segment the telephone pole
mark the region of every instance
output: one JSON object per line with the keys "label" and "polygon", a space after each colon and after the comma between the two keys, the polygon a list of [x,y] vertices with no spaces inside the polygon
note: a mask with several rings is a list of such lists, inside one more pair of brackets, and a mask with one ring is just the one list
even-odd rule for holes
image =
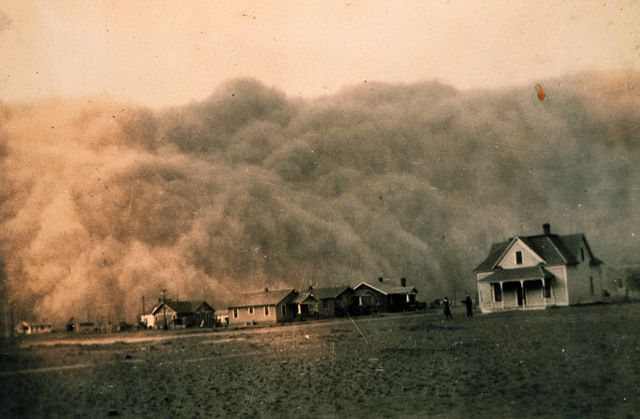
{"label": "telephone pole", "polygon": [[164,330],[166,331],[168,329],[166,315],[166,291],[168,291],[164,288],[161,290],[163,294],[163,312],[164,326]]}

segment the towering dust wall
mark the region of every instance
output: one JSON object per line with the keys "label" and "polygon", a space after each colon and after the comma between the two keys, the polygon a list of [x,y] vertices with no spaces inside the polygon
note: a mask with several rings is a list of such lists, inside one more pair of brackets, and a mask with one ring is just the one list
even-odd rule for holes
{"label": "towering dust wall", "polygon": [[610,264],[637,258],[640,215],[637,209],[640,180],[640,74],[633,72],[580,75],[542,82],[548,97],[539,102],[533,85],[503,90],[461,91],[434,82],[406,85],[367,83],[315,100],[292,99],[253,80],[236,80],[223,85],[207,101],[156,111],[125,104],[86,100],[52,100],[29,104],[3,104],[0,111],[0,248],[5,260],[5,298],[15,302],[24,316],[60,321],[73,314],[130,318],[140,309],[140,297],[155,298],[163,287],[182,298],[207,298],[220,304],[235,293],[263,287],[329,285],[379,277],[409,277],[428,301],[454,289],[472,291],[471,270],[484,257],[490,243],[517,234],[533,234],[546,221],[558,232],[585,231],[600,257]]}

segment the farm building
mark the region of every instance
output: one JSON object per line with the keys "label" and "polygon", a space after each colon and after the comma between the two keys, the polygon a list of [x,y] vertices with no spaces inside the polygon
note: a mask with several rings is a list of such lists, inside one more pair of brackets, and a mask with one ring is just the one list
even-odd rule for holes
{"label": "farm building", "polygon": [[229,315],[228,311],[226,307],[222,308],[218,307],[219,308],[215,308],[215,325],[218,326],[228,326],[229,322]]}
{"label": "farm building", "polygon": [[194,327],[214,327],[214,309],[205,301],[174,301],[166,298],[165,302],[160,301],[154,308],[151,314],[154,316],[154,326],[157,328],[164,328],[166,318],[166,327],[172,329]]}
{"label": "farm building", "polygon": [[341,286],[343,287],[321,288],[313,289],[312,292],[314,297],[319,300],[318,307],[318,312],[319,316],[325,318],[338,317],[342,317],[348,314],[353,301],[354,290],[348,286]]}
{"label": "farm building", "polygon": [[308,318],[318,318],[319,315],[318,310],[318,305],[319,301],[314,295],[313,290],[297,293],[296,297],[293,299],[294,309],[294,320],[304,320]]}
{"label": "farm building", "polygon": [[515,237],[503,242],[493,244],[487,257],[475,270],[481,311],[486,313],[514,309],[540,309],[552,306],[563,306],[600,301],[602,297],[601,261],[594,256],[584,234],[560,235],[552,234],[550,224],[544,224],[542,235]]}
{"label": "farm building", "polygon": [[273,290],[266,289],[262,292],[253,293],[241,295],[238,300],[228,305],[229,325],[241,325],[267,323],[276,323],[288,321],[292,321],[297,311],[297,303],[293,303],[298,295],[295,289]]}
{"label": "farm building", "polygon": [[49,333],[53,332],[53,325],[46,323],[36,323],[24,321],[19,321],[14,329],[16,334],[34,334]]}
{"label": "farm building", "polygon": [[142,314],[140,318],[140,322],[143,327],[147,329],[151,329],[156,328],[155,321],[155,316],[151,313],[147,313],[149,314]]}
{"label": "farm building", "polygon": [[398,284],[380,277],[376,283],[372,284],[362,282],[354,287],[354,299],[353,310],[359,314],[366,314],[378,312],[386,312],[410,310],[417,308],[417,295],[418,291],[412,286],[408,286],[405,278],[401,278],[400,283]]}

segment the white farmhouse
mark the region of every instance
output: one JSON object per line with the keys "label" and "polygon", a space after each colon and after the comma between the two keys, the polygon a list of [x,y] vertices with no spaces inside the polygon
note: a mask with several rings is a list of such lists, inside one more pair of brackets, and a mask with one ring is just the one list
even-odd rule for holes
{"label": "white farmhouse", "polygon": [[517,309],[542,309],[552,306],[564,306],[602,301],[602,292],[601,261],[594,256],[584,234],[561,235],[551,234],[550,224],[543,224],[543,235],[514,237],[504,242],[493,244],[486,259],[475,270],[478,290],[480,310],[484,313]]}

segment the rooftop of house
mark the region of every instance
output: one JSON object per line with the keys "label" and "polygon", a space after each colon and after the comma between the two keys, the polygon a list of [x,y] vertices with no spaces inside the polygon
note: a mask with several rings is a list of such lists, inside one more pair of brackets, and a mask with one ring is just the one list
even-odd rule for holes
{"label": "rooftop of house", "polygon": [[478,265],[475,270],[477,272],[485,272],[492,271],[504,253],[512,242],[519,239],[545,261],[547,265],[574,265],[578,263],[580,256],[580,250],[582,247],[582,243],[586,243],[587,251],[587,255],[591,264],[598,265],[603,262],[594,256],[589,247],[588,243],[584,234],[557,235],[551,233],[549,224],[544,224],[544,234],[528,236],[518,236],[502,242],[492,244],[488,255],[483,262]]}
{"label": "rooftop of house", "polygon": [[293,303],[302,304],[308,304],[317,303],[319,300],[315,296],[313,291],[307,291],[299,293],[295,297],[292,301]]}
{"label": "rooftop of house", "polygon": [[417,294],[418,292],[415,287],[407,284],[401,280],[401,282],[397,283],[392,280],[378,278],[378,281],[366,282],[362,282],[355,286],[354,289],[356,293],[364,287],[371,288],[380,292],[385,295],[408,294]]}
{"label": "rooftop of house", "polygon": [[332,299],[338,297],[346,291],[351,290],[351,287],[347,286],[338,286],[340,287],[316,288],[312,288],[311,292],[313,296],[320,300],[325,299]]}
{"label": "rooftop of house", "polygon": [[[205,301],[200,300],[192,301],[174,301],[170,299],[165,299],[166,306],[174,311],[179,314],[186,314],[195,312],[201,305],[205,305],[212,310],[214,309]],[[163,304],[162,302],[159,302],[152,311],[152,314],[155,314],[161,310],[162,310]]]}
{"label": "rooftop of house", "polygon": [[261,306],[274,305],[278,305],[291,296],[297,295],[295,289],[271,290],[266,289],[261,292],[250,293],[239,296],[236,300],[227,305],[229,308],[240,307]]}

